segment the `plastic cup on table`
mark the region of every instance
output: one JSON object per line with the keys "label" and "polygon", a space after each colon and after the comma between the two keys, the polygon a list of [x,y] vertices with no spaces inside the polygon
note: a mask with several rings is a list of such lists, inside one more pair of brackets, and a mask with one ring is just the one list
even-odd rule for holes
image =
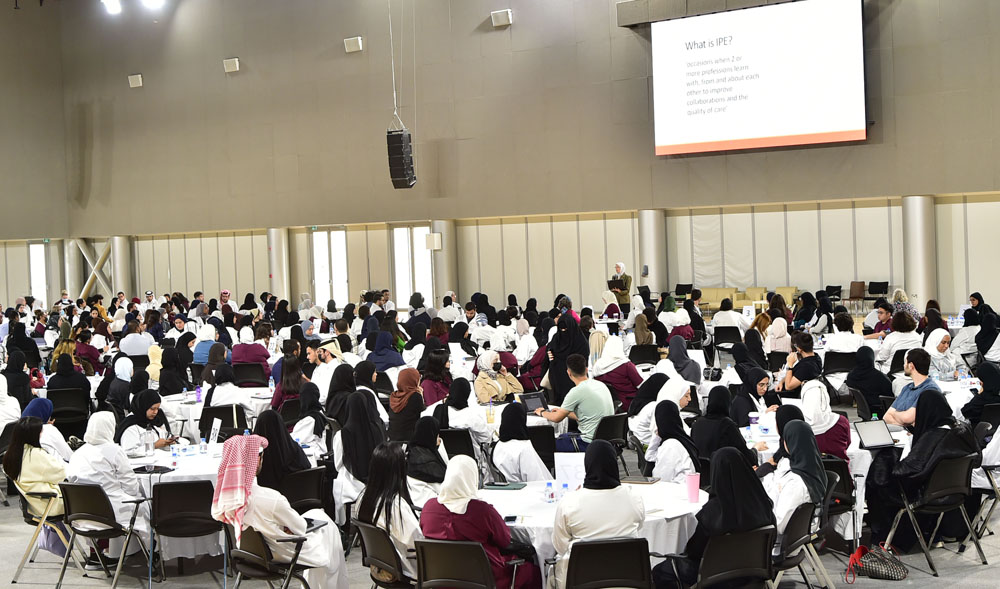
{"label": "plastic cup on table", "polygon": [[760,414],[757,412],[750,412],[748,414],[750,426],[759,424],[759,418]]}
{"label": "plastic cup on table", "polygon": [[686,475],[686,480],[688,501],[691,503],[698,503],[700,496],[700,473],[695,473]]}

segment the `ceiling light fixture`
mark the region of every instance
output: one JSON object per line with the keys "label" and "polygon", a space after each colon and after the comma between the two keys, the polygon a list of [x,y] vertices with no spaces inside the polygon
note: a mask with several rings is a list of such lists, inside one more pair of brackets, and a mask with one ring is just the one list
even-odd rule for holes
{"label": "ceiling light fixture", "polygon": [[165,0],[142,0],[143,6],[151,10],[158,10],[162,8],[165,4]]}
{"label": "ceiling light fixture", "polygon": [[122,12],[122,8],[120,0],[101,0],[107,12],[112,15],[117,15]]}

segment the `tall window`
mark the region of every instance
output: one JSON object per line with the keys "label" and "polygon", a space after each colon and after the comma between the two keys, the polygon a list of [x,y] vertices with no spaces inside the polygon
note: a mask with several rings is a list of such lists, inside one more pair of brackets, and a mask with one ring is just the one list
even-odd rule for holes
{"label": "tall window", "polygon": [[45,252],[43,244],[29,244],[29,264],[30,286],[31,294],[37,301],[41,301],[43,308],[48,308],[47,292]]}
{"label": "tall window", "polygon": [[426,305],[433,305],[434,298],[431,253],[426,246],[426,238],[430,231],[429,226],[393,227],[393,253],[395,286],[394,299],[399,310],[405,310],[412,292],[420,292]]}
{"label": "tall window", "polygon": [[314,286],[316,304],[325,307],[325,302],[331,298],[336,301],[339,310],[349,302],[347,264],[346,231],[342,229],[314,231],[312,235],[313,244]]}

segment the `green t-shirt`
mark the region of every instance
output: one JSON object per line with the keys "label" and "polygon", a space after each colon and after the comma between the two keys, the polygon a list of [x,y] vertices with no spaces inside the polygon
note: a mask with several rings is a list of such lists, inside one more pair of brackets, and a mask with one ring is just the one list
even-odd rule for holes
{"label": "green t-shirt", "polygon": [[604,383],[593,379],[588,379],[570,390],[561,405],[562,408],[576,414],[581,434],[584,441],[590,443],[601,419],[606,416],[614,415],[614,406],[610,392]]}

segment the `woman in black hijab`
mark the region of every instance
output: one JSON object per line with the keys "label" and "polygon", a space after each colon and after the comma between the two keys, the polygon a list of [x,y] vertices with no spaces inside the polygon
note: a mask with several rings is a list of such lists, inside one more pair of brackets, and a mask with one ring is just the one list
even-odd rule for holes
{"label": "woman in black hijab", "polygon": [[427,483],[442,483],[445,475],[446,465],[439,452],[438,447],[440,441],[438,423],[432,416],[420,417],[415,426],[414,433],[406,449],[408,476]]}
{"label": "woman in black hijab", "polygon": [[982,390],[961,409],[963,415],[970,423],[973,428],[981,421],[983,410],[986,405],[1000,403],[1000,370],[995,363],[985,362],[980,365],[976,375],[982,383]]}
{"label": "woman in black hijab", "polygon": [[290,314],[288,308],[289,302],[286,300],[280,300],[277,305],[273,313],[273,318],[276,324],[275,329],[277,330],[281,328],[293,324],[289,322],[289,316]]}
{"label": "woman in black hijab", "polygon": [[[678,579],[685,587],[696,584],[701,560],[710,537],[734,533],[746,532],[762,527],[776,524],[771,501],[751,467],[742,458],[740,452],[733,448],[721,448],[712,456],[710,472],[711,495],[708,501],[696,515],[698,524],[684,551],[686,558],[673,560],[676,565],[676,576],[670,559],[659,564],[651,570],[656,588],[677,586]],[[726,586],[741,587],[745,585],[736,579]]]}
{"label": "woman in black hijab", "polygon": [[90,383],[87,378],[83,373],[77,372],[74,368],[73,357],[69,354],[61,354],[56,361],[56,371],[49,379],[46,387],[48,390],[65,389],[77,389],[83,392],[88,400],[91,388]]}
{"label": "woman in black hijab", "polygon": [[299,420],[308,417],[313,417],[314,421],[313,432],[317,437],[321,437],[327,426],[326,417],[323,406],[320,401],[320,393],[316,384],[311,382],[303,384],[299,394],[300,406]]}
{"label": "woman in black hijab", "polygon": [[988,314],[995,314],[994,310],[992,309],[990,305],[986,304],[981,294],[977,291],[970,295],[970,302],[973,308],[982,316]]}
{"label": "woman in black hijab", "polygon": [[265,303],[263,311],[263,319],[267,321],[274,321],[274,314],[276,307],[276,301],[272,298]]}
{"label": "woman in black hijab", "polygon": [[231,349],[233,344],[232,339],[228,330],[225,326],[222,319],[221,321],[218,317],[210,317],[206,322],[216,328],[218,335],[217,341],[223,344],[227,349]]}
{"label": "woman in black hijab", "polygon": [[27,336],[24,323],[20,322],[14,322],[9,329],[9,337],[7,341],[8,354],[15,350],[20,350],[24,355],[25,361],[31,360],[34,362],[40,362],[40,355],[37,344],[32,338]]}
{"label": "woman in black hijab", "polygon": [[1000,332],[997,326],[997,316],[991,312],[986,314],[981,314],[981,328],[979,332],[975,337],[976,346],[980,353],[985,356],[991,349]]}
{"label": "woman in black hijab", "polygon": [[201,377],[202,381],[211,385],[215,385],[215,372],[221,365],[226,364],[227,349],[225,345],[218,341],[212,344],[209,350],[208,359],[203,369]]}
{"label": "woman in black hijab", "polygon": [[785,447],[785,441],[784,434],[786,425],[793,420],[805,421],[804,415],[799,407],[792,405],[783,405],[776,411],[776,427],[779,437],[778,446],[773,455],[768,461],[757,470],[758,477],[762,477],[774,470],[770,467],[776,467],[782,458],[788,458],[789,454]]}
{"label": "woman in black hijab", "polygon": [[767,366],[758,366],[755,362],[751,360],[749,350],[745,343],[740,342],[733,345],[731,349],[731,354],[735,362],[734,367],[738,377],[744,381],[748,373],[754,368],[761,368],[766,370]]}
{"label": "woman in black hijab", "polygon": [[547,346],[548,341],[548,336],[550,331],[555,325],[555,321],[546,315],[538,321],[534,329],[533,336],[539,347]]}
{"label": "woman in black hijab", "polygon": [[848,374],[845,381],[846,386],[860,391],[866,400],[871,411],[882,415],[880,396],[894,397],[891,382],[885,374],[875,367],[875,352],[871,347],[861,346],[856,353],[856,365]]}
{"label": "woman in black hijab", "polygon": [[484,293],[481,293],[476,303],[477,311],[485,315],[489,326],[496,326],[497,322],[497,312],[495,308],[489,304],[488,295]]}
{"label": "woman in black hijab", "polygon": [[687,351],[686,342],[683,337],[676,335],[669,339],[669,352],[668,357],[676,370],[684,380],[696,385],[701,383],[703,374],[700,365],[689,357]]}
{"label": "woman in black hijab", "polygon": [[510,403],[504,409],[501,416],[501,423],[498,433],[500,442],[505,442],[513,440],[530,440],[529,433],[527,427],[527,414],[523,404],[517,403]]}
{"label": "woman in black hijab", "polygon": [[417,369],[423,374],[427,366],[428,361],[432,351],[440,349],[447,351],[447,347],[436,337],[430,336],[427,337],[421,357],[417,365]]}
{"label": "woman in black hijab", "polygon": [[730,417],[738,427],[747,427],[749,423],[749,413],[754,412],[763,413],[774,407],[781,405],[780,398],[767,388],[770,378],[767,372],[759,367],[754,366],[747,371],[746,376],[742,379],[743,383],[732,401],[730,409]]}
{"label": "woman in black hijab", "polygon": [[195,333],[185,332],[178,339],[175,345],[175,349],[178,357],[178,371],[182,374],[187,374],[189,365],[193,362],[193,351],[190,346],[191,342],[197,339]]}
{"label": "woman in black hijab", "polygon": [[785,426],[783,434],[784,444],[787,448],[790,461],[790,471],[800,476],[808,491],[810,498],[814,504],[820,505],[824,499],[826,491],[827,479],[815,437],[809,425],[800,420],[791,420]]}
{"label": "woman in black hijab", "polygon": [[470,356],[474,357],[478,356],[478,350],[475,343],[466,337],[468,333],[468,325],[463,322],[456,322],[451,328],[448,335],[448,340],[449,344],[455,343],[459,344],[464,352]]}
{"label": "woman in black hijab", "polygon": [[163,396],[168,396],[178,394],[185,390],[194,388],[187,380],[186,375],[180,371],[179,353],[177,349],[173,348],[165,348],[163,352],[161,360],[161,368],[159,376],[159,393]]}
{"label": "woman in black hijab", "polygon": [[654,416],[658,435],[661,441],[660,445],[662,449],[664,443],[672,439],[678,441],[685,450],[696,470],[701,471],[698,449],[694,442],[684,429],[680,416],[679,406],[672,402],[661,402],[656,405]]}
{"label": "woman in black hijab", "polygon": [[641,384],[628,409],[628,413],[629,417],[638,415],[645,406],[656,401],[657,396],[659,392],[669,379],[667,375],[662,373],[654,372]]}
{"label": "woman in black hijab", "polygon": [[312,364],[307,361],[307,355],[308,341],[305,337],[301,326],[297,324],[290,327],[290,339],[297,341],[299,344],[299,360],[303,365]]}
{"label": "woman in black hijab", "polygon": [[25,371],[25,355],[20,349],[9,353],[8,363],[4,368],[2,374],[6,378],[7,384],[8,395],[17,399],[23,411],[30,401],[35,398],[31,390],[30,381],[30,377]]}
{"label": "woman in black hijab", "polygon": [[161,403],[161,398],[156,392],[150,389],[146,389],[134,395],[130,407],[131,413],[118,424],[114,437],[114,443],[121,444],[122,436],[126,430],[133,426],[137,426],[142,429],[151,428],[156,428],[166,432],[161,438],[165,438],[171,434],[170,425],[161,407],[153,419],[149,419],[148,412],[153,406]]}
{"label": "woman in black hijab", "polygon": [[249,311],[254,310],[258,308],[256,303],[254,299],[254,295],[248,292],[245,296],[244,303],[240,306],[239,310],[244,311]]}
{"label": "woman in black hijab", "polygon": [[534,298],[529,298],[526,302],[524,309],[524,313],[531,311],[538,314],[537,304],[537,300]]}
{"label": "woman in black hijab", "polygon": [[449,414],[449,407],[458,411],[468,407],[468,400],[472,389],[471,385],[467,379],[460,377],[453,380],[449,386],[448,396],[434,409],[433,414],[434,418],[436,419],[440,429],[446,429],[450,428]]}
{"label": "woman in black hijab", "polygon": [[404,346],[404,350],[411,350],[418,345],[424,345],[426,349],[426,338],[427,328],[424,323],[418,322],[411,331],[410,338]]}
{"label": "woman in black hijab", "polygon": [[702,417],[694,422],[691,431],[691,437],[697,448],[700,457],[713,457],[717,450],[728,447],[736,448],[751,467],[757,465],[757,458],[754,452],[747,448],[745,441],[736,425],[729,416],[730,408],[730,394],[728,388],[724,386],[716,386],[711,391],[708,397],[706,409]]}
{"label": "woman in black hijab", "polygon": [[794,327],[799,328],[811,321],[817,310],[817,303],[813,294],[807,291],[800,294],[800,306],[794,318]]}
{"label": "woman in black hijab", "polygon": [[384,439],[383,431],[376,426],[372,417],[369,413],[369,406],[364,397],[371,396],[363,392],[356,392],[349,397],[347,411],[348,417],[340,432],[343,454],[342,460],[345,468],[357,481],[367,482],[372,452]]}
{"label": "woman in black hijab", "polygon": [[259,485],[277,490],[284,479],[289,474],[310,468],[310,463],[303,450],[291,437],[279,413],[273,410],[265,410],[257,418],[253,433],[268,439],[268,444],[263,453],[261,469],[257,476],[257,481]]}
{"label": "woman in black hijab", "polygon": [[334,371],[330,384],[326,405],[326,415],[334,419],[340,424],[345,424],[347,416],[347,402],[351,394],[356,391],[356,387],[353,368],[348,364],[341,364]]}
{"label": "woman in black hijab", "polygon": [[355,314],[356,306],[354,303],[350,303],[344,306],[343,311],[342,319],[347,322],[348,326],[352,324],[355,318]]}
{"label": "woman in black hijab", "polygon": [[744,340],[748,355],[748,359],[762,369],[768,369],[768,364],[763,347],[763,343],[760,332],[756,329],[751,329],[746,332]]}
{"label": "woman in black hijab", "polygon": [[233,368],[227,364],[222,364],[216,368],[212,385],[209,389],[204,400],[204,406],[209,407],[213,406],[214,393],[219,386],[226,384],[235,384],[236,378]]}
{"label": "woman in black hijab", "polygon": [[557,404],[561,403],[565,397],[575,384],[568,377],[566,361],[570,355],[577,354],[587,357],[589,353],[589,345],[587,340],[581,332],[575,319],[568,313],[564,313],[559,318],[557,331],[547,346],[547,356],[549,360],[548,370],[549,378]]}
{"label": "woman in black hijab", "polygon": [[616,488],[621,485],[615,448],[608,442],[604,440],[594,440],[586,449],[584,462],[585,470],[585,478],[582,488],[596,490],[604,490]]}

